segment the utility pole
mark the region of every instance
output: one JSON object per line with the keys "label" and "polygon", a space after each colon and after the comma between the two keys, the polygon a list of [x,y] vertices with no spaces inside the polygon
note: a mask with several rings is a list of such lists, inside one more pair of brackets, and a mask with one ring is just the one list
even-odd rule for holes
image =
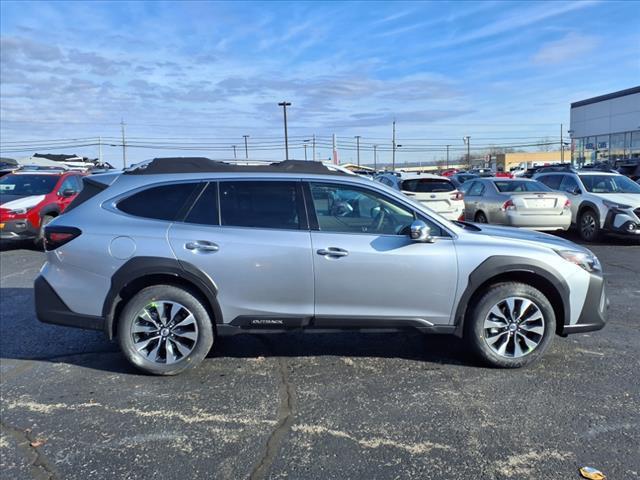
{"label": "utility pole", "polygon": [[245,158],[247,159],[249,158],[248,153],[248,141],[249,135],[243,135],[244,139],[245,147]]}
{"label": "utility pole", "polygon": [[377,171],[377,149],[378,145],[373,145],[374,153],[374,171]]}
{"label": "utility pole", "polygon": [[470,155],[470,136],[466,135],[468,136],[463,137],[464,143],[466,144],[467,148],[467,166],[469,167],[471,166]]}
{"label": "utility pole", "polygon": [[287,106],[291,106],[290,102],[283,101],[279,103],[278,104],[278,105],[283,107],[284,121],[284,127],[285,149],[285,160],[289,160],[288,147],[288,141],[287,120],[287,115],[286,110]]}
{"label": "utility pole", "polygon": [[309,140],[307,139],[305,140],[303,140],[304,154],[304,158],[306,162],[308,160],[307,155],[307,148]]}
{"label": "utility pole", "polygon": [[392,139],[392,171],[395,171],[395,162],[396,142],[396,122],[394,118],[393,122]]}
{"label": "utility pole", "polygon": [[332,147],[333,163],[337,165],[339,162],[337,148],[336,134],[332,134]]}
{"label": "utility pole", "polygon": [[236,146],[237,145],[232,145],[234,157],[234,159],[237,159]]}
{"label": "utility pole", "polygon": [[102,163],[102,147],[101,136],[99,136],[99,153],[98,157],[99,163],[103,164]]}
{"label": "utility pole", "polygon": [[561,163],[564,163],[564,152],[563,133],[563,125],[561,122],[560,127],[560,135],[561,153]]}
{"label": "utility pole", "polygon": [[446,145],[446,168],[449,169],[449,151],[450,145]]}
{"label": "utility pole", "polygon": [[121,119],[121,123],[122,143],[122,150],[123,168],[126,168],[127,164],[126,163],[126,152],[125,131],[125,124],[123,120],[124,119]]}
{"label": "utility pole", "polygon": [[313,161],[316,161],[316,138],[315,134],[313,134],[312,141],[312,157]]}
{"label": "utility pole", "polygon": [[360,140],[361,136],[360,135],[356,135],[355,138],[357,142],[357,164],[359,168],[360,166]]}

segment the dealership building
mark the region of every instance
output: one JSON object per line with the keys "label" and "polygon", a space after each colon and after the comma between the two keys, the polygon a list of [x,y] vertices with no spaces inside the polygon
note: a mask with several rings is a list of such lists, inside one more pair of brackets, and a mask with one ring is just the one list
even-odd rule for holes
{"label": "dealership building", "polygon": [[589,164],[599,161],[609,161],[613,163],[620,160],[629,159],[640,159],[640,86],[572,103],[570,113],[570,134],[572,142],[572,163],[580,165]]}

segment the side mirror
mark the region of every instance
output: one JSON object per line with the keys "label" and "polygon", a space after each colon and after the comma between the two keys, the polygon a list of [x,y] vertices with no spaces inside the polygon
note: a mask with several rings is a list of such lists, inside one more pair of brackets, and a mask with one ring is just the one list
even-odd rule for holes
{"label": "side mirror", "polygon": [[66,189],[61,192],[61,196],[67,198],[72,196],[75,195],[76,192],[72,189]]}
{"label": "side mirror", "polygon": [[432,243],[436,240],[431,236],[430,228],[424,221],[420,220],[416,220],[410,224],[410,236],[412,241],[422,243]]}

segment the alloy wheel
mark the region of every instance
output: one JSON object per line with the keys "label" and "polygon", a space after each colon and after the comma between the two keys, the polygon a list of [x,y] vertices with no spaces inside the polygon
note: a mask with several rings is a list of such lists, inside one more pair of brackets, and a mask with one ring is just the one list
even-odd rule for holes
{"label": "alloy wheel", "polygon": [[138,312],[132,324],[130,333],[132,337],[134,348],[147,360],[155,363],[168,364],[173,364],[185,358],[194,350],[198,337],[198,328],[194,315],[184,306],[176,302],[165,300],[158,300],[149,304]]}
{"label": "alloy wheel", "polygon": [[483,328],[485,341],[494,354],[508,358],[519,358],[529,354],[535,350],[542,341],[545,331],[545,321],[540,307],[529,299],[521,297],[508,297],[498,302],[491,308],[484,321]]}
{"label": "alloy wheel", "polygon": [[591,239],[594,235],[597,227],[596,223],[596,219],[594,217],[591,213],[586,213],[582,215],[580,225],[581,231],[583,238],[587,239]]}

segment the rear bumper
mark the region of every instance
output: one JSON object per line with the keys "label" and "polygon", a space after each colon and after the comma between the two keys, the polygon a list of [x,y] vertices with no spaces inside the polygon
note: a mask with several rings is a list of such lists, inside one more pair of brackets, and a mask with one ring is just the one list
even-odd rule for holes
{"label": "rear bumper", "polygon": [[571,224],[571,215],[569,212],[558,215],[540,214],[529,214],[507,213],[507,223],[509,226],[549,230],[568,230]]}
{"label": "rear bumper", "polygon": [[27,219],[22,219],[18,220],[0,220],[0,224],[4,225],[0,229],[0,239],[5,240],[16,240],[28,238],[36,238],[39,232]]}
{"label": "rear bumper", "polygon": [[591,274],[589,285],[585,301],[580,315],[577,322],[569,325],[565,324],[560,334],[564,336],[569,334],[593,331],[602,329],[608,320],[608,316],[609,300],[606,293],[604,278],[600,275]]}
{"label": "rear bumper", "polygon": [[92,330],[104,330],[105,324],[104,318],[76,313],[70,310],[43,276],[38,276],[34,283],[34,287],[36,314],[39,321],[45,323]]}

